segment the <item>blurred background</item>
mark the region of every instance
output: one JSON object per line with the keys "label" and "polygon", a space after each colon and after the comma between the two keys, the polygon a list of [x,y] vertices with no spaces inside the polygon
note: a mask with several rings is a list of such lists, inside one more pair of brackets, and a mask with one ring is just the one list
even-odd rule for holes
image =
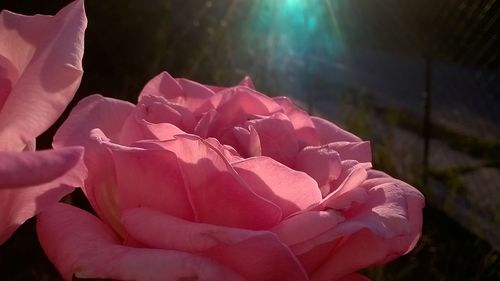
{"label": "blurred background", "polygon": [[[374,167],[417,186],[426,196],[423,236],[414,252],[387,265],[363,271],[374,280],[500,280],[500,0],[421,0],[417,1],[379,0],[231,0],[196,1],[192,0],[105,1],[87,0],[85,4],[89,23],[85,38],[84,77],[80,88],[70,107],[85,96],[98,93],[135,102],[141,89],[150,78],[165,70],[175,77],[185,77],[206,84],[233,86],[246,75],[251,76],[258,90],[272,96],[287,95],[308,112],[327,118],[373,143]],[[0,248],[0,280],[61,280],[44,256],[37,242],[32,219]],[[26,14],[54,14],[71,1],[59,0],[32,1],[0,0],[0,8]],[[48,148],[55,130],[67,115],[68,111],[39,141],[39,148]],[[74,194],[74,200],[83,204],[80,194]]]}

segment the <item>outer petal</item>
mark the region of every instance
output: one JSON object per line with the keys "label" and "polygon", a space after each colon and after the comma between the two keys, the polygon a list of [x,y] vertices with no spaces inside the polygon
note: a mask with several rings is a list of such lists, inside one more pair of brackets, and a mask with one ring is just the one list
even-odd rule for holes
{"label": "outer petal", "polygon": [[90,139],[90,132],[95,128],[99,128],[110,139],[116,141],[120,139],[123,124],[134,108],[133,104],[123,101],[110,98],[106,98],[100,95],[93,95],[83,99],[74,107],[66,121],[63,123],[54,136],[53,147],[58,147],[76,145],[85,145]]}
{"label": "outer petal", "polygon": [[38,216],[37,230],[40,242],[46,254],[59,271],[65,280],[71,280],[73,275],[79,278],[107,278],[119,280],[173,280],[193,279],[200,280],[242,280],[242,278],[227,268],[206,258],[179,251],[125,247],[120,245],[120,241],[109,228],[92,215],[81,210],[65,204],[57,204]]}
{"label": "outer petal", "polygon": [[183,219],[194,220],[194,212],[190,203],[189,195],[184,185],[182,175],[177,162],[177,157],[174,153],[164,150],[148,150],[111,148],[117,179],[117,185],[116,189],[120,207],[123,210],[139,207],[149,207]]}
{"label": "outer petal", "polygon": [[421,193],[414,188],[403,182],[393,179],[378,171],[370,171],[368,179],[359,188],[367,190],[367,201],[343,213],[347,220],[328,231],[315,241],[317,243],[322,240],[324,242],[332,241],[340,237],[344,237],[335,249],[331,250],[331,255],[324,264],[313,273],[312,277],[316,280],[329,280],[366,267],[385,263],[412,250],[420,236],[422,224],[422,209],[424,205],[424,199]]}
{"label": "outer petal", "polygon": [[[274,234],[266,231],[252,231],[241,229],[223,227],[207,224],[193,223],[147,209],[141,208],[130,210],[124,214],[124,225],[132,237],[150,247],[164,249],[171,249],[190,252],[196,252],[208,257],[240,274],[248,280],[307,280],[307,276],[293,254],[278,239]],[[156,228],[151,228],[152,224]]]}
{"label": "outer petal", "polygon": [[12,89],[0,110],[0,150],[11,149],[19,151],[44,131],[58,118],[74,95],[80,83],[82,75],[83,38],[87,22],[83,6],[83,1],[77,1],[62,9],[55,17],[45,16],[24,16],[5,11],[0,14],[0,68],[6,68],[3,62],[7,61],[11,62],[9,74]]}
{"label": "outer petal", "polygon": [[0,244],[7,240],[14,231],[24,222],[46,208],[60,200],[63,196],[71,192],[74,188],[82,185],[87,172],[82,160],[83,149],[74,147],[55,150],[34,152],[0,152]]}
{"label": "outer petal", "polygon": [[322,118],[313,116],[312,115],[311,119],[314,124],[317,133],[321,144],[325,144],[333,142],[345,141],[352,142],[359,142],[363,140],[351,133],[346,131],[334,124]]}
{"label": "outer petal", "polygon": [[283,218],[295,212],[303,210],[320,202],[322,197],[317,185],[315,181],[305,173],[296,171],[268,157],[254,157],[234,163],[232,165],[245,182],[259,195],[278,205],[282,209]]}

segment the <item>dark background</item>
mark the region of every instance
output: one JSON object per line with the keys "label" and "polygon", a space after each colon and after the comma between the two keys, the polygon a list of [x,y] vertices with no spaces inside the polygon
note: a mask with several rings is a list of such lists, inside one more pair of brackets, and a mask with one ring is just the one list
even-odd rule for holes
{"label": "dark background", "polygon": [[[500,27],[500,0],[433,1],[359,0],[247,0],[199,1],[189,0],[107,1],[87,0],[85,4],[89,23],[85,39],[84,74],[81,86],[68,110],[84,96],[97,93],[134,102],[145,83],[164,69],[175,77],[185,77],[202,83],[230,86],[250,74],[258,90],[270,95],[288,95],[310,113],[326,117],[372,142],[375,167],[411,183],[422,191],[427,197],[422,238],[414,251],[386,266],[370,269],[363,272],[375,280],[500,280]],[[30,220],[8,241],[0,247],[0,280],[60,280],[57,273],[40,249],[34,229],[34,220]],[[71,1],[54,0],[40,1],[0,0],[0,8],[24,14],[54,14]],[[49,148],[54,132],[69,113],[65,112],[58,122],[38,139],[38,148]],[[80,193],[74,193],[72,200],[82,206],[86,205]]]}

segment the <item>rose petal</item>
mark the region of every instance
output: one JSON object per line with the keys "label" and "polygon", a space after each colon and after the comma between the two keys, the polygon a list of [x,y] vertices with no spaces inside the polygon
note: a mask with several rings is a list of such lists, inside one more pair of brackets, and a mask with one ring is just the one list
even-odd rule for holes
{"label": "rose petal", "polygon": [[[294,256],[277,238],[274,234],[266,231],[252,231],[218,226],[207,224],[194,223],[169,216],[159,212],[143,208],[129,210],[125,213],[123,219],[124,224],[131,236],[150,247],[165,249],[171,249],[190,252],[196,252],[230,268],[244,277],[248,280],[307,280],[307,276]],[[156,228],[151,228],[152,224]]]}
{"label": "rose petal", "polygon": [[0,68],[6,68],[3,62],[8,61],[12,62],[10,69],[15,68],[16,71],[8,71],[12,89],[0,110],[0,150],[11,150],[20,151],[56,121],[74,95],[80,83],[82,75],[83,37],[87,22],[83,6],[83,1],[76,1],[63,9],[53,17],[40,15],[32,16],[23,16],[3,10],[0,15]]}
{"label": "rose petal", "polygon": [[111,148],[117,179],[117,194],[120,207],[123,211],[130,208],[143,207],[147,207],[155,209],[177,217],[190,220],[194,219],[194,215],[187,190],[185,189],[181,171],[179,169],[177,161],[177,156],[172,152],[164,150],[121,149],[117,148]]}
{"label": "rose petal", "polygon": [[335,142],[327,144],[328,147],[338,152],[342,160],[355,160],[361,163],[367,163],[372,161],[372,155],[371,151],[370,142],[366,141],[362,142],[348,142],[345,141],[341,142]]}
{"label": "rose petal", "polygon": [[359,186],[367,177],[367,170],[371,167],[371,163],[359,163],[354,160],[344,160],[342,163],[342,170],[340,175],[331,185],[332,192],[327,195],[320,204],[321,207],[326,207],[336,209],[345,209],[351,206],[354,201],[360,203],[364,201],[366,197],[366,190],[359,188]]}
{"label": "rose petal", "polygon": [[63,123],[54,136],[53,147],[59,147],[75,145],[84,145],[88,142],[91,141],[89,137],[92,129],[98,128],[105,133],[107,137],[114,141],[119,141],[122,128],[125,121],[134,109],[134,105],[128,102],[110,98],[106,98],[100,95],[93,95],[83,99],[74,107],[66,121]]}
{"label": "rose petal", "polygon": [[295,137],[293,126],[288,119],[283,113],[276,113],[267,118],[255,119],[245,122],[244,126],[248,127],[253,127],[258,134],[262,155],[270,157],[288,166],[292,165],[299,149],[299,146]]}
{"label": "rose petal", "polygon": [[314,124],[317,133],[321,144],[325,144],[333,142],[345,141],[352,142],[359,142],[363,140],[351,133],[346,131],[334,124],[320,117],[312,116],[311,119]]}
{"label": "rose petal", "polygon": [[253,119],[255,116],[260,115],[268,116],[283,110],[281,108],[275,101],[268,97],[247,87],[237,86],[218,93],[211,98],[211,102],[216,109],[218,114],[216,119],[210,124],[209,136],[217,137],[226,130],[240,124],[242,124],[249,119]]}
{"label": "rose petal", "polygon": [[352,273],[354,274],[350,274],[339,279],[336,281],[369,281],[371,280],[367,277],[357,273]]}
{"label": "rose petal", "polygon": [[272,202],[281,208],[284,218],[295,212],[300,211],[317,204],[321,201],[321,194],[315,181],[305,173],[296,171],[268,157],[254,157],[231,164],[237,172],[242,178],[252,189],[256,193],[262,197]]}
{"label": "rose petal", "polygon": [[166,72],[162,72],[149,81],[145,86],[141,92],[139,96],[139,101],[146,96],[161,96],[173,102],[181,103],[184,92],[178,81],[175,80],[170,74]]}
{"label": "rose petal", "polygon": [[122,246],[118,237],[105,225],[92,215],[74,207],[63,204],[57,204],[39,215],[37,225],[37,232],[41,245],[48,257],[59,271],[65,280],[71,280],[73,275],[79,278],[106,278],[120,280],[180,280],[184,279],[209,280],[243,280],[242,278],[227,268],[209,259],[183,252],[169,250],[134,248]]}
{"label": "rose petal", "polygon": [[18,227],[27,220],[57,201],[77,187],[81,186],[87,172],[82,160],[83,150],[80,146],[62,149],[34,152],[0,152],[0,244],[6,241]]}
{"label": "rose petal", "polygon": [[281,241],[288,246],[292,246],[314,238],[336,226],[339,222],[343,222],[344,218],[332,209],[324,211],[309,211],[300,213],[292,216],[284,220],[279,224],[271,229],[271,231],[277,234]]}
{"label": "rose petal", "polygon": [[342,169],[340,156],[337,151],[334,150],[327,146],[310,146],[305,148],[296,155],[294,167],[297,170],[303,171],[315,179],[319,186],[323,196],[327,196],[330,191],[330,184],[340,177]]}
{"label": "rose petal", "polygon": [[311,116],[293,104],[293,102],[287,97],[280,96],[282,97],[275,97],[273,98],[283,109],[288,118],[291,122],[295,131],[295,135],[300,143],[301,147],[309,145],[315,146],[320,144],[319,140],[314,123],[311,119]]}
{"label": "rose petal", "polygon": [[196,221],[226,226],[254,229],[266,229],[276,224],[281,218],[281,211],[279,207],[254,193],[243,181],[219,151],[208,143],[194,136],[186,135],[179,135],[175,141],[162,142],[163,147],[177,155],[185,186],[189,193],[192,206],[195,210]]}
{"label": "rose petal", "polygon": [[332,252],[330,258],[312,275],[312,279],[325,280],[342,276],[351,272],[374,265],[382,264],[407,253],[414,247],[420,236],[422,224],[422,209],[424,205],[424,199],[421,193],[407,184],[389,177],[377,171],[370,171],[368,179],[361,184],[359,188],[367,191],[366,202],[344,212],[345,220],[330,230],[312,240],[303,243],[300,247],[293,247],[294,253],[305,253],[309,250],[320,245],[334,241],[339,238],[344,237]]}

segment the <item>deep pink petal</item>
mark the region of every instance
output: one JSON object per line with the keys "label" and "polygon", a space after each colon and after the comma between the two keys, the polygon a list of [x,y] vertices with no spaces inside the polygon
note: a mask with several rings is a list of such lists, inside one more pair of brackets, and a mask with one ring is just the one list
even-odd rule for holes
{"label": "deep pink petal", "polygon": [[321,144],[327,144],[327,143],[344,141],[353,142],[358,142],[362,141],[360,138],[349,132],[326,120],[320,117],[312,116],[311,119],[314,124],[317,133]]}
{"label": "deep pink petal", "polygon": [[197,221],[206,223],[251,229],[266,229],[276,224],[281,218],[281,211],[279,207],[254,193],[245,183],[219,151],[208,143],[194,136],[181,135],[175,140],[162,143],[164,148],[177,155],[185,186],[188,191],[192,205],[195,210],[195,217]]}
{"label": "deep pink petal", "polygon": [[247,184],[251,187],[254,192],[272,202],[281,208],[284,217],[296,212],[303,210],[320,202],[322,197],[317,184],[313,179],[303,172],[296,171],[268,157],[254,157],[231,164],[234,168]]}
{"label": "deep pink petal", "polygon": [[63,9],[55,16],[23,16],[6,11],[2,11],[0,15],[0,66],[1,72],[8,72],[7,76],[10,81],[11,90],[7,98],[3,95],[3,105],[0,109],[0,150],[11,150],[20,151],[56,121],[74,95],[79,85],[83,72],[81,63],[83,54],[83,44],[84,32],[87,22],[83,6],[83,1],[76,1]]}
{"label": "deep pink petal", "polygon": [[[127,211],[124,215],[123,221],[126,228],[132,237],[150,247],[162,249],[169,249],[199,253],[233,270],[248,280],[307,280],[307,276],[294,256],[278,239],[274,234],[266,231],[253,231],[241,229],[224,227],[208,224],[195,223],[183,220],[149,209],[140,208]],[[156,228],[150,228],[152,224]]]}
{"label": "deep pink petal", "polygon": [[94,128],[98,128],[105,133],[107,137],[114,141],[119,141],[123,124],[134,108],[133,104],[123,101],[110,98],[106,98],[100,95],[92,95],[81,100],[72,110],[67,120],[63,123],[54,136],[53,147],[59,147],[75,145],[85,145],[90,139],[90,133]]}
{"label": "deep pink petal", "polygon": [[320,144],[317,131],[314,124],[310,116],[305,112],[293,104],[293,102],[287,97],[282,96],[273,98],[283,109],[285,113],[291,122],[295,131],[296,136],[299,141],[301,146],[314,146]]}
{"label": "deep pink petal", "polygon": [[83,149],[80,147],[62,148],[62,149],[33,152],[0,152],[0,244],[7,240],[14,231],[24,222],[46,208],[60,200],[64,196],[69,193],[76,187],[82,186],[87,171],[82,161]]}
{"label": "deep pink petal", "polygon": [[123,247],[119,238],[105,225],[92,215],[74,207],[63,204],[57,204],[39,215],[37,226],[38,237],[43,248],[48,257],[59,271],[65,280],[72,280],[73,275],[79,278],[95,278],[123,280],[181,280],[185,279],[208,280],[242,280],[242,278],[223,265],[217,263],[207,258],[184,252],[169,250]]}
{"label": "deep pink petal", "polygon": [[338,281],[369,281],[371,280],[367,277],[357,273],[353,273],[345,276],[337,280]]}

